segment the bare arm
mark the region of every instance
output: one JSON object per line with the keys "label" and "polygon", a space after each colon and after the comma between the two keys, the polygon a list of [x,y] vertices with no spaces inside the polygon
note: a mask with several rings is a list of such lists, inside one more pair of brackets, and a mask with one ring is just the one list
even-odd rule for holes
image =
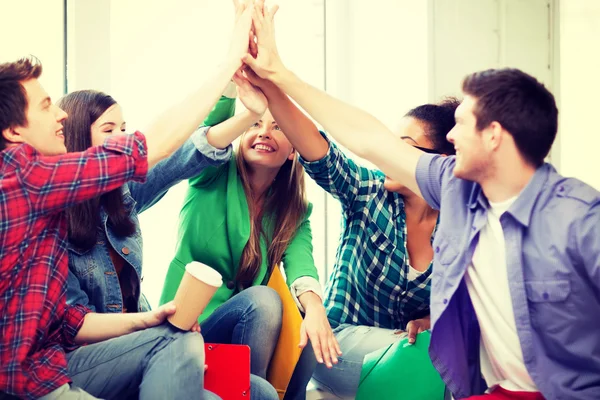
{"label": "bare arm", "polygon": [[209,144],[217,148],[225,148],[229,145],[238,137],[256,122],[260,119],[262,115],[255,114],[249,111],[245,111],[240,113],[209,129],[207,135],[207,139]]}
{"label": "bare arm", "polygon": [[[175,312],[175,306],[170,302],[153,311],[138,313],[90,313],[86,314],[83,324],[75,337],[75,343],[80,344],[91,344],[121,336],[158,325],[164,322],[167,317]],[[199,331],[196,326],[193,330]]]}
{"label": "bare arm", "polygon": [[236,83],[240,98],[247,110],[226,120],[223,122],[210,128],[207,134],[207,141],[213,146],[219,148],[225,148],[239,136],[260,119],[266,111],[267,105],[267,100],[261,90],[255,87],[242,77],[240,73],[236,73],[233,78],[234,82]]}
{"label": "bare arm", "polygon": [[310,161],[316,161],[322,159],[327,153],[329,146],[328,142],[324,139],[311,119],[306,116],[289,98],[279,87],[270,81],[262,79],[256,75],[251,69],[247,69],[246,73],[251,83],[261,89],[267,98],[270,112],[292,145],[305,160]]}
{"label": "bare arm", "polygon": [[242,64],[241,60],[248,47],[248,36],[251,26],[252,7],[244,5],[237,7],[236,21],[230,50],[225,61],[214,75],[209,78],[198,90],[164,113],[145,131],[146,140],[148,148],[148,163],[150,167],[167,157],[185,142],[203,121],[219,98],[234,74]]}
{"label": "bare arm", "polygon": [[383,171],[397,181],[401,182],[414,192],[420,194],[416,181],[415,174],[417,163],[422,152],[405,143],[400,139],[395,137],[385,125],[368,113],[334,98],[326,93],[302,81],[283,65],[277,51],[274,38],[273,20],[274,12],[265,8],[260,0],[256,5],[254,16],[254,25],[258,43],[258,54],[256,59],[249,54],[243,59],[257,75],[272,82],[293,99],[317,121],[321,124],[330,135],[357,155],[373,162]]}

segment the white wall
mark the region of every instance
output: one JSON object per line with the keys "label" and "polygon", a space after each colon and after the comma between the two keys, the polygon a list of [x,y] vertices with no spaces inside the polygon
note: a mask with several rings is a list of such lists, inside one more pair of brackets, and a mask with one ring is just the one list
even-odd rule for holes
{"label": "white wall", "polygon": [[561,137],[560,147],[561,173],[579,178],[600,190],[600,159],[598,155],[600,147],[600,133],[598,116],[600,108],[599,96],[600,90],[600,0],[562,0],[560,4],[560,103],[559,114]]}
{"label": "white wall", "polygon": [[67,4],[67,36],[68,42],[67,63],[69,67],[67,73],[68,92],[86,89],[93,89],[110,93],[111,84],[110,73],[111,48],[110,31],[110,6],[111,0],[97,0],[89,1],[69,0]]}
{"label": "white wall", "polygon": [[30,55],[36,56],[43,63],[43,73],[40,81],[55,102],[64,92],[64,39],[63,0],[24,0],[16,1],[0,0],[0,14],[2,20],[0,24],[0,62],[12,61]]}

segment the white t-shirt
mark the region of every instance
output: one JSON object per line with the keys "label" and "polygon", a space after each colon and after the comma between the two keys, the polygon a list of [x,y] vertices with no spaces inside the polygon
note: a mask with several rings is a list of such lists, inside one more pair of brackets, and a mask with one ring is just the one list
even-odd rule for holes
{"label": "white t-shirt", "polygon": [[507,270],[505,241],[503,232],[500,222],[500,217],[516,199],[516,197],[500,203],[491,203],[487,215],[487,223],[480,232],[478,244],[475,250],[472,261],[467,270],[465,280],[479,323],[481,331],[480,354],[482,374],[489,388],[499,385],[509,391],[538,391],[529,374],[524,363],[522,351],[517,333],[512,302],[510,294]]}

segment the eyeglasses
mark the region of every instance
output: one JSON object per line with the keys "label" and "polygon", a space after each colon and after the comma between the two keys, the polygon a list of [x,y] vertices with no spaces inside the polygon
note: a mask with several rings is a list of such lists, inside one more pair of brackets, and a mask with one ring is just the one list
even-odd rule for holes
{"label": "eyeglasses", "polygon": [[413,147],[422,151],[426,153],[435,154],[443,154],[439,151],[434,149],[426,148],[414,145],[413,146]]}

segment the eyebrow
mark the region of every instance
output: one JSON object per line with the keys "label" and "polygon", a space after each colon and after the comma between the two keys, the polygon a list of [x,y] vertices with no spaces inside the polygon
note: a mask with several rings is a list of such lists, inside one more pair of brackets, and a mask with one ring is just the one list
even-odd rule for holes
{"label": "eyebrow", "polygon": [[418,142],[411,137],[409,136],[401,136],[400,139],[408,139],[412,141],[413,142],[418,145]]}
{"label": "eyebrow", "polygon": [[[115,122],[108,121],[104,123],[99,126],[102,127],[108,125],[112,126],[116,126],[117,124],[113,123]],[[126,122],[124,122],[120,125],[122,126],[126,125]]]}

